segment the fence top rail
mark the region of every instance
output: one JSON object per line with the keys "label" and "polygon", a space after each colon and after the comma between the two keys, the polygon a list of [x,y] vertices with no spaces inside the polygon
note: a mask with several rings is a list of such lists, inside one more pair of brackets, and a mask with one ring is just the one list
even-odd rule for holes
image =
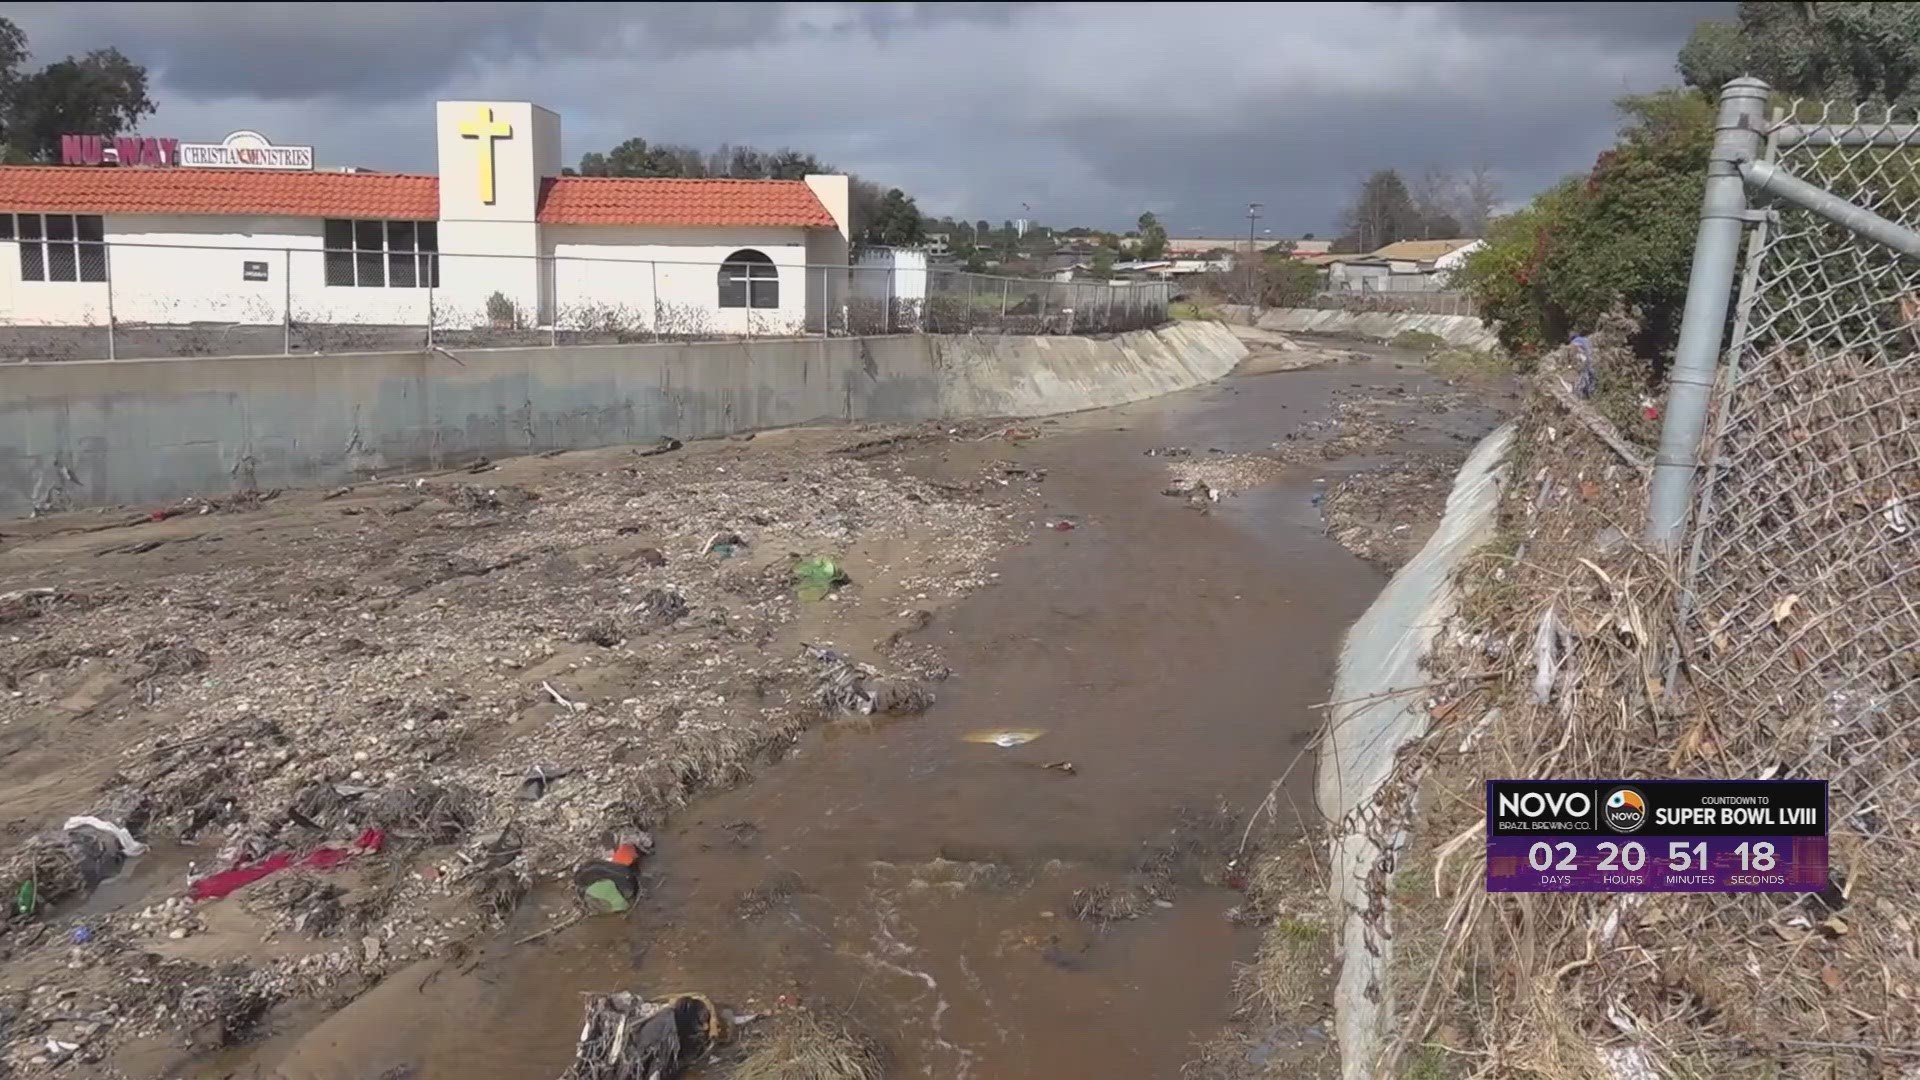
{"label": "fence top rail", "polygon": [[[640,265],[720,267],[733,264],[724,259],[701,259],[649,258],[570,253],[549,255],[503,252],[468,252],[441,250],[388,250],[224,244],[187,244],[107,239],[103,240],[53,240],[52,244],[113,249],[167,250],[194,253],[221,251],[263,255],[420,255],[451,259],[593,262]],[[912,275],[961,276],[982,280],[1044,285],[1106,286],[1134,288],[1167,288],[1171,282],[1122,278],[1113,279],[1034,277],[978,272],[952,266],[899,267],[881,264],[865,265],[850,261],[846,263],[817,263],[775,264],[803,270],[827,270],[858,275]]]}
{"label": "fence top rail", "polygon": [[1920,146],[1920,125],[1910,124],[1848,125],[1786,123],[1771,128],[1771,135],[1778,146],[1853,147],[1875,146],[1880,147]]}
{"label": "fence top rail", "polygon": [[1920,146],[1920,118],[1886,106],[1798,100],[1776,111],[1773,121],[1766,126],[1765,132],[1778,147],[1810,146],[1815,147],[1893,147]]}

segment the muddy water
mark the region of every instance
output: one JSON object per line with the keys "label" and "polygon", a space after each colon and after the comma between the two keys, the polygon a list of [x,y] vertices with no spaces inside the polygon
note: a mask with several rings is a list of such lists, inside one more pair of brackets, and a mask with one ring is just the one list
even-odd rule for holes
{"label": "muddy water", "polygon": [[[1069,917],[1075,889],[1137,879],[1143,858],[1188,835],[1175,830],[1222,801],[1244,817],[1306,742],[1329,684],[1339,635],[1384,583],[1381,575],[1321,536],[1313,482],[1333,472],[1303,469],[1200,514],[1163,495],[1167,463],[1142,451],[1166,444],[1260,453],[1361,385],[1430,388],[1419,376],[1384,362],[1238,379],[1146,404],[1068,418],[1029,445],[946,446],[913,465],[929,472],[972,476],[982,460],[1006,456],[1048,470],[1033,541],[1000,561],[998,584],[945,611],[921,634],[954,670],[931,713],[899,722],[832,725],[747,785],[700,800],[661,834],[651,897],[626,920],[596,920],[524,947],[496,944],[461,965],[404,971],[297,1040],[268,1045],[237,1074],[364,1078],[409,1065],[415,1078],[558,1076],[569,1059],[584,991],[699,989],[744,1010],[772,1008],[778,996],[844,1009],[889,1045],[892,1075],[947,1077],[1170,1077],[1230,1011],[1233,962],[1251,958],[1255,936],[1226,917],[1238,894],[1217,885],[1220,838],[1179,872],[1170,904],[1100,929]],[[1477,410],[1425,417],[1412,442],[1452,448],[1492,424]],[[1038,740],[1009,750],[962,740],[969,730],[1000,727],[1044,729]],[[1283,815],[1309,807],[1309,773],[1299,769],[1279,800]],[[512,936],[543,925],[531,904]],[[1079,527],[1059,533],[1039,526],[1065,517]],[[860,652],[871,637],[839,642]],[[1041,767],[1068,760],[1073,774]]]}

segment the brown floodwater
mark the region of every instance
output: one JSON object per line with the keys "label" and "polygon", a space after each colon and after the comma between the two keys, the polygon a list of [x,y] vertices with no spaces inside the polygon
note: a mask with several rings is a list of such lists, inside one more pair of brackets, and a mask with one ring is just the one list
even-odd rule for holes
{"label": "brown floodwater", "polygon": [[[1223,802],[1244,820],[1314,731],[1342,634],[1385,578],[1323,536],[1312,493],[1337,470],[1303,468],[1201,514],[1162,494],[1168,463],[1143,451],[1166,444],[1253,454],[1328,413],[1335,396],[1378,387],[1434,388],[1424,376],[1383,361],[1226,381],[1145,404],[1067,417],[1030,444],[943,445],[912,463],[927,472],[972,476],[982,461],[1005,457],[1047,470],[1033,539],[1000,559],[997,584],[946,609],[915,639],[934,644],[953,671],[931,712],[906,720],[828,725],[746,785],[700,798],[660,833],[650,896],[625,920],[593,920],[527,946],[507,943],[537,927],[562,898],[537,897],[502,938],[460,965],[418,964],[301,1033],[289,1030],[205,1075],[482,1080],[558,1076],[570,1061],[584,994],[628,988],[652,995],[698,989],[743,1011],[772,1009],[778,997],[845,1010],[889,1050],[889,1075],[975,1078],[1172,1077],[1231,1012],[1233,965],[1252,958],[1257,935],[1227,918],[1239,895],[1186,873],[1170,905],[1100,929],[1069,918],[1074,890],[1127,878],[1183,822]],[[1493,425],[1495,414],[1478,406],[1419,418],[1400,449],[1460,448]],[[1038,740],[1008,749],[963,740],[968,731],[1001,727],[1043,729]],[[1310,760],[1296,769],[1277,802],[1284,817],[1311,807]],[[779,885],[764,905],[742,909],[743,892]],[[1066,516],[1079,527],[1059,533],[1040,526]],[[1070,760],[1073,775],[1040,766]]]}

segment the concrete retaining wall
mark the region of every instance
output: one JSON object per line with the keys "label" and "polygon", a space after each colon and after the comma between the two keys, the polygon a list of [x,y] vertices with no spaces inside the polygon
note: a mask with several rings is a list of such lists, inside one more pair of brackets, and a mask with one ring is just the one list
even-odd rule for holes
{"label": "concrete retaining wall", "polygon": [[94,506],[161,502],[230,490],[248,471],[260,488],[342,484],[377,473],[456,465],[474,458],[615,445],[669,435],[685,439],[820,421],[901,420],[974,415],[1029,416],[1125,403],[1203,383],[1229,372],[1247,351],[1224,327],[1196,322],[1095,340],[1082,338],[905,336],[722,343],[624,345],[424,352],[32,363],[0,367],[0,516],[22,516],[38,505]]}
{"label": "concrete retaining wall", "polygon": [[1389,341],[1405,331],[1422,331],[1438,336],[1452,346],[1484,350],[1498,348],[1498,339],[1492,328],[1475,316],[1361,313],[1334,310],[1281,308],[1265,311],[1258,320],[1257,327],[1284,333],[1360,337]]}
{"label": "concrete retaining wall", "polygon": [[1467,556],[1492,538],[1507,455],[1517,427],[1510,421],[1479,442],[1456,477],[1441,524],[1415,557],[1399,570],[1348,633],[1338,663],[1332,700],[1355,703],[1337,708],[1329,718],[1330,734],[1319,753],[1315,795],[1323,816],[1337,823],[1331,843],[1331,891],[1335,910],[1346,913],[1339,939],[1339,969],[1335,991],[1335,1023],[1345,1080],[1366,1080],[1380,1074],[1376,1062],[1386,1043],[1395,1006],[1386,977],[1392,946],[1389,892],[1368,887],[1386,847],[1400,847],[1400,836],[1381,837],[1372,802],[1393,771],[1400,749],[1426,732],[1428,719],[1423,693],[1394,692],[1424,684],[1431,678],[1421,666],[1441,625],[1455,608],[1454,573]]}

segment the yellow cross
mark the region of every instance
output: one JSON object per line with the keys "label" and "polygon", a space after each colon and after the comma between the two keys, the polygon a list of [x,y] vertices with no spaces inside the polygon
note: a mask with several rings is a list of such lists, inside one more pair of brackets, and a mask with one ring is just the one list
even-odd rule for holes
{"label": "yellow cross", "polygon": [[460,124],[459,131],[462,137],[482,140],[479,164],[479,186],[481,203],[491,205],[495,200],[494,140],[511,137],[512,129],[509,123],[494,120],[491,107],[483,107],[473,118]]}

